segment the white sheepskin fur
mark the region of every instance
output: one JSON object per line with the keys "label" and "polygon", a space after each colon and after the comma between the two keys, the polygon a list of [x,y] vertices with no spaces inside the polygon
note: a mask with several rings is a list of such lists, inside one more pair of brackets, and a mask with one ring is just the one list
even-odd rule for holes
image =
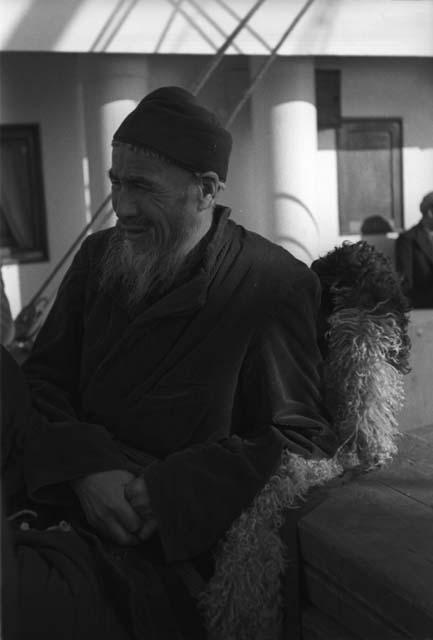
{"label": "white sheepskin fur", "polygon": [[345,309],[330,315],[327,339],[329,350],[325,363],[326,400],[340,444],[334,458],[308,460],[287,450],[283,452],[279,468],[250,506],[232,525],[221,546],[216,561],[216,571],[199,601],[206,620],[210,640],[275,640],[281,637],[282,609],[281,594],[281,581],[285,568],[284,543],[279,534],[286,510],[297,506],[312,487],[323,485],[349,469],[369,470],[390,460],[397,450],[397,413],[403,402],[403,376],[391,363],[400,348],[402,338],[400,330],[392,314],[378,315],[355,309]]}

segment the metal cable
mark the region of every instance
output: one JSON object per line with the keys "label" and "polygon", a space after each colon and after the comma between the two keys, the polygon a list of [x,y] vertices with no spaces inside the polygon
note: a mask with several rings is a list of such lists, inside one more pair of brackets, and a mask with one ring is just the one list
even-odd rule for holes
{"label": "metal cable", "polygon": [[266,0],[257,0],[257,1],[244,17],[219,49],[202,75],[192,86],[190,92],[197,96],[221,62],[225,52],[232,43],[236,37],[254,14]]}
{"label": "metal cable", "polygon": [[315,0],[308,0],[285,31],[282,36],[261,68],[254,78],[252,82],[226,121],[224,126],[228,128],[231,126],[244,105],[250,98],[256,88],[276,58],[279,50],[284,42],[302,18],[306,12]]}
{"label": "metal cable", "polygon": [[[194,0],[187,0],[190,5],[206,20],[207,20],[212,27],[222,36],[227,39],[227,35],[224,31],[214,19],[199,5],[199,3]],[[234,48],[238,54],[242,54],[241,50],[234,42],[233,44]]]}
{"label": "metal cable", "polygon": [[175,0],[167,0],[173,7],[177,9],[177,11],[199,34],[211,48],[215,49],[215,52],[217,52],[217,45],[213,41],[206,33],[189,14],[185,9],[177,4]]}
{"label": "metal cable", "polygon": [[[245,28],[249,33],[255,37],[260,44],[262,44],[265,49],[270,52],[272,47],[262,38],[258,32],[248,25],[246,25]],[[240,20],[240,16],[223,0],[214,0],[217,4],[224,8],[225,11],[232,17],[237,20]]]}
{"label": "metal cable", "polygon": [[177,1],[167,22],[158,40],[157,44],[155,48],[154,53],[158,53],[158,52],[162,46],[163,42],[167,35],[176,18],[179,11],[184,0],[177,0]]}

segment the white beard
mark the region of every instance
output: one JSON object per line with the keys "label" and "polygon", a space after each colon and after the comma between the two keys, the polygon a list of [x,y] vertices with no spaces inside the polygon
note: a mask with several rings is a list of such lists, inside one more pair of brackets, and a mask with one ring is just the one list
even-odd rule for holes
{"label": "white beard", "polygon": [[150,230],[134,239],[126,237],[122,231],[117,228],[111,238],[101,264],[101,275],[100,286],[101,290],[113,292],[120,283],[122,293],[126,295],[128,308],[132,308],[155,292],[162,293],[171,287],[186,257],[185,247],[188,239],[197,227],[197,222],[190,221],[172,233],[172,242],[164,243],[159,239],[155,230]]}

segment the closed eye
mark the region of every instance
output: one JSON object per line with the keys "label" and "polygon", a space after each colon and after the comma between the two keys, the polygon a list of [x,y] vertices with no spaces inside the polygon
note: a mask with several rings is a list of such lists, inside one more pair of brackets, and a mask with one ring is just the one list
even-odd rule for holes
{"label": "closed eye", "polygon": [[151,191],[155,189],[151,186],[149,184],[142,181],[128,181],[128,185],[129,184],[135,188],[147,191]]}
{"label": "closed eye", "polygon": [[151,181],[145,179],[141,177],[136,178],[134,177],[130,177],[125,179],[125,181],[128,185],[137,189],[143,190],[150,193],[157,193],[161,190],[158,185]]}

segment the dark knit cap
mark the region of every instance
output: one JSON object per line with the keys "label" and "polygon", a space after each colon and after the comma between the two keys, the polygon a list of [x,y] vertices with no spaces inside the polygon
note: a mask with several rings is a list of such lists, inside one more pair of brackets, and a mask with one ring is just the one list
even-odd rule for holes
{"label": "dark knit cap", "polygon": [[165,156],[178,165],[194,172],[215,171],[222,181],[226,180],[228,165],[232,144],[232,138],[229,132],[223,128],[214,114],[200,105],[192,94],[180,87],[162,87],[147,95],[125,119],[115,133],[113,140],[138,146],[147,147]]}

